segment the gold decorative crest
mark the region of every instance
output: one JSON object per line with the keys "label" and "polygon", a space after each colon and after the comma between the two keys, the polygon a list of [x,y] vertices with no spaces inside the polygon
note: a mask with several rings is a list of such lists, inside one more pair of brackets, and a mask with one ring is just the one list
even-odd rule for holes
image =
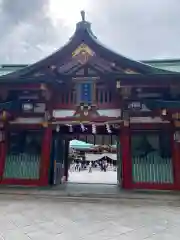
{"label": "gold decorative crest", "polygon": [[83,64],[87,63],[89,59],[95,55],[95,54],[89,47],[89,46],[83,43],[79,46],[78,46],[72,54],[73,59],[74,58],[78,58],[77,59],[81,64]]}

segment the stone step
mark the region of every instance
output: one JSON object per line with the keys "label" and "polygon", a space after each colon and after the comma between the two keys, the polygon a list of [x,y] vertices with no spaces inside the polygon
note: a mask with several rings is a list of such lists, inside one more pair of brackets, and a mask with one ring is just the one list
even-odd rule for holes
{"label": "stone step", "polygon": [[119,193],[115,194],[94,193],[76,192],[69,192],[61,190],[47,189],[37,189],[7,188],[2,188],[4,189],[0,189],[0,195],[5,195],[11,197],[24,197],[39,198],[54,199],[58,199],[64,201],[78,201],[99,202],[114,202],[124,204],[132,203],[133,201],[133,204],[154,204],[167,205],[171,204],[180,206],[180,194],[175,192],[171,192],[165,193],[161,192],[143,191],[120,191]]}

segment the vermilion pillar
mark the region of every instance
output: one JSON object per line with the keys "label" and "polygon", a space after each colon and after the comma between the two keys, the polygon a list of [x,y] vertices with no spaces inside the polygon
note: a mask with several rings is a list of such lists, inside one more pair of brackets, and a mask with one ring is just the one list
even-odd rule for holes
{"label": "vermilion pillar", "polygon": [[65,147],[64,151],[65,149],[64,156],[64,174],[66,181],[68,181],[68,177],[69,163],[69,140],[67,139],[66,138],[65,143],[64,149]]}
{"label": "vermilion pillar", "polygon": [[0,180],[2,180],[4,171],[6,157],[7,141],[7,135],[6,131],[2,131],[2,135],[3,135],[1,140],[2,140],[0,143]]}
{"label": "vermilion pillar", "polygon": [[41,162],[40,171],[40,185],[45,186],[47,186],[49,183],[49,177],[50,159],[51,152],[52,134],[52,129],[49,127],[48,127],[44,129],[44,134],[42,144]]}
{"label": "vermilion pillar", "polygon": [[172,159],[173,165],[174,181],[174,186],[175,190],[180,190],[180,142],[176,142],[173,137],[172,140]]}
{"label": "vermilion pillar", "polygon": [[120,138],[121,149],[122,165],[122,188],[127,189],[131,189],[132,187],[132,166],[131,155],[130,138],[130,131],[129,127],[125,127],[125,125],[121,131]]}

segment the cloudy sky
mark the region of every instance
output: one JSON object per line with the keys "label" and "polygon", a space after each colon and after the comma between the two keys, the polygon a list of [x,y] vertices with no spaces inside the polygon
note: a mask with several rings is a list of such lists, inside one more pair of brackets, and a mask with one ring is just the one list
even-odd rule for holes
{"label": "cloudy sky", "polygon": [[86,19],[91,22],[93,31],[100,41],[112,49],[128,57],[140,60],[150,59],[173,58],[180,58],[180,0],[0,0],[0,63],[32,63],[43,58],[60,47],[67,41],[74,31],[76,22],[80,20],[80,10],[84,9],[86,12]]}

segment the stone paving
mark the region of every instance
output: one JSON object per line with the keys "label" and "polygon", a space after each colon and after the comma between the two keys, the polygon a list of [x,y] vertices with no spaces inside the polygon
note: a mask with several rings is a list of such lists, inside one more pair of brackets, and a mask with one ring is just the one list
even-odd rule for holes
{"label": "stone paving", "polygon": [[93,169],[92,173],[88,173],[88,170],[84,170],[80,172],[70,172],[69,170],[69,182],[80,183],[88,183],[111,184],[117,184],[117,172],[112,171],[102,172],[98,169],[99,170]]}
{"label": "stone paving", "polygon": [[140,240],[144,239],[151,240],[162,240],[170,239],[174,240],[179,239],[180,233],[180,207],[172,206],[147,205],[140,203],[133,204],[123,203],[125,204],[111,203],[108,204],[102,203],[63,202],[57,199],[38,199],[25,196],[16,196],[16,197],[1,195],[0,202],[0,239],[11,240],[45,240],[49,239],[60,240],[113,240]]}

